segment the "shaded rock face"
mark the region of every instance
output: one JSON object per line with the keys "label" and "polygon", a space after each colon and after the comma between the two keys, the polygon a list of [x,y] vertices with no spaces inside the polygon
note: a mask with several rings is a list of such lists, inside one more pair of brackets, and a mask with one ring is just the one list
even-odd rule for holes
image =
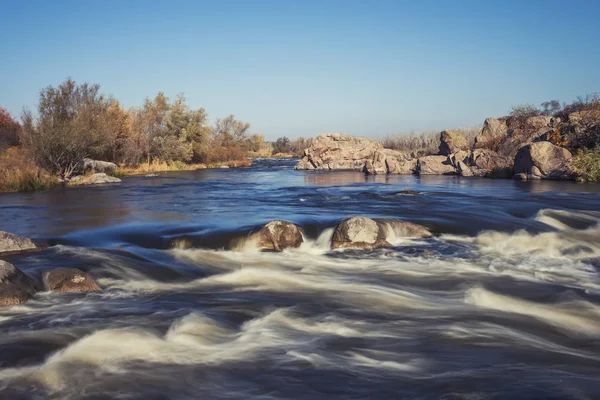
{"label": "shaded rock face", "polygon": [[69,185],[88,185],[95,184],[116,183],[120,183],[121,179],[111,176],[110,176],[105,173],[96,173],[90,176],[83,176],[79,175],[74,177],[69,180]]}
{"label": "shaded rock face", "polygon": [[40,288],[39,284],[35,280],[24,273],[13,265],[5,261],[0,260],[0,306],[5,306],[22,304],[29,300]]}
{"label": "shaded rock face", "polygon": [[303,242],[303,237],[300,228],[294,224],[286,221],[276,220],[269,222],[256,233],[250,236],[251,238],[257,240],[259,247],[264,250],[271,251],[281,251],[287,248],[298,248]]}
{"label": "shaded rock face", "polygon": [[374,152],[383,148],[382,144],[375,140],[354,137],[349,135],[344,135],[337,133],[328,133],[320,135],[312,141],[311,146],[304,151],[305,157],[294,168],[298,170],[362,170],[367,160],[372,159]]}
{"label": "shaded rock face", "polygon": [[102,291],[101,289],[89,274],[77,268],[58,268],[53,270],[42,272],[42,279],[46,289],[51,291],[66,292],[76,292],[81,293]]}
{"label": "shaded rock face", "polygon": [[519,176],[514,179],[522,179],[524,174],[529,179],[573,179],[574,175],[571,170],[570,166],[572,157],[571,153],[566,149],[556,146],[549,142],[537,142],[525,146],[520,149],[517,154],[514,161],[514,174]]}
{"label": "shaded rock face", "polygon": [[103,161],[88,159],[90,158],[85,158],[83,164],[84,173],[91,171],[95,173],[100,173],[113,174],[118,170],[118,166],[115,163]]}
{"label": "shaded rock face", "polygon": [[416,166],[416,172],[420,175],[456,175],[457,173],[456,169],[449,160],[447,156],[426,156],[418,159]]}
{"label": "shaded rock face", "polygon": [[388,149],[382,149],[376,151],[373,155],[372,159],[366,160],[363,170],[366,173],[370,175],[383,174],[411,174],[415,173],[417,160],[411,157],[412,155],[404,152]]}
{"label": "shaded rock face", "polygon": [[442,131],[440,135],[440,139],[439,154],[446,156],[460,151],[469,150],[469,145],[465,137],[461,134],[457,132],[451,131]]}
{"label": "shaded rock face", "polygon": [[380,225],[374,220],[366,217],[352,217],[343,220],[336,227],[332,239],[332,248],[371,250],[374,249],[391,246],[384,238],[384,233],[381,229]]}
{"label": "shaded rock face", "polygon": [[28,250],[36,249],[36,246],[30,239],[12,234],[7,232],[0,231],[0,254],[4,253],[25,251]]}

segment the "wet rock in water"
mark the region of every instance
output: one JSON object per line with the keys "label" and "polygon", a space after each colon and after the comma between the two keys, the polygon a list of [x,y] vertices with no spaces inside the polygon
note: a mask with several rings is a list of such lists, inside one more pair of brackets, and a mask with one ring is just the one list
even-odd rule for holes
{"label": "wet rock in water", "polygon": [[341,248],[346,249],[357,249],[368,250],[386,247],[391,247],[391,244],[386,241],[384,237],[384,233],[380,226],[375,220],[364,217],[351,217],[344,220],[337,225],[334,231],[331,245],[333,249]]}
{"label": "wet rock in water", "polygon": [[42,278],[44,286],[47,290],[62,292],[79,292],[83,293],[88,292],[96,292],[101,291],[101,289],[92,277],[88,273],[76,268],[59,268],[52,270],[42,272]]}
{"label": "wet rock in water", "polygon": [[419,175],[456,175],[457,173],[455,168],[449,160],[447,156],[433,155],[419,158],[417,162],[416,170]]}
{"label": "wet rock in water", "polygon": [[383,231],[384,238],[387,239],[392,235],[396,237],[425,238],[433,236],[431,232],[425,227],[421,225],[405,221],[389,218],[379,218],[375,220]]}
{"label": "wet rock in water", "polygon": [[40,285],[35,280],[24,273],[13,265],[0,259],[0,306],[16,305],[25,303],[27,301],[40,289]]}
{"label": "wet rock in water", "polygon": [[515,157],[514,166],[515,175],[524,174],[530,179],[573,179],[574,175],[570,167],[572,156],[567,149],[556,146],[549,142],[536,142],[521,148]]}
{"label": "wet rock in water", "polygon": [[303,242],[302,232],[298,226],[290,222],[279,220],[274,220],[269,222],[257,232],[251,235],[251,239],[257,241],[259,247],[264,250],[277,251],[281,251],[287,248],[298,248]]}
{"label": "wet rock in water", "polygon": [[457,132],[453,131],[441,131],[440,137],[439,154],[446,156],[455,153],[459,151],[464,151],[469,149],[469,145],[467,141],[463,135]]}
{"label": "wet rock in water", "polygon": [[7,232],[0,231],[0,254],[4,253],[15,252],[19,252],[29,250],[36,249],[37,247],[30,239],[12,234]]}
{"label": "wet rock in water", "polygon": [[116,183],[120,183],[121,179],[111,176],[110,176],[105,173],[96,173],[90,176],[76,176],[70,179],[69,185],[86,185],[97,184]]}
{"label": "wet rock in water", "polygon": [[115,163],[97,160],[93,160],[88,158],[84,158],[84,162],[83,166],[84,172],[91,171],[95,173],[99,173],[114,174],[118,170],[118,166]]}

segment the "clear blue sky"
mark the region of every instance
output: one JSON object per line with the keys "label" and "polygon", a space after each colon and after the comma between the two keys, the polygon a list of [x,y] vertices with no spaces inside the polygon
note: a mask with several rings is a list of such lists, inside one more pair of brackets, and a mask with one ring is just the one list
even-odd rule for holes
{"label": "clear blue sky", "polygon": [[171,97],[183,91],[192,107],[205,107],[211,119],[232,113],[251,124],[254,131],[272,139],[281,136],[313,136],[321,132],[336,131],[365,136],[383,136],[390,133],[470,126],[481,123],[486,116],[501,116],[517,103],[540,103],[551,98],[570,102],[580,95],[600,90],[600,1],[469,0],[403,1],[303,0],[171,1],[54,1],[0,0],[0,35],[3,47],[0,62],[0,104],[19,117],[22,107],[35,108],[40,88],[57,85],[67,78],[101,84],[104,93],[112,95],[126,106],[142,105],[143,99],[161,90]]}

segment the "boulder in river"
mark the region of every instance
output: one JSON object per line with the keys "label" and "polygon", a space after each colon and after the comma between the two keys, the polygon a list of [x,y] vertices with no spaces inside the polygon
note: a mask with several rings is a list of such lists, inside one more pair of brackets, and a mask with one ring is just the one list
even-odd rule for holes
{"label": "boulder in river", "polygon": [[425,227],[421,225],[391,218],[379,218],[375,220],[383,231],[384,238],[387,240],[392,236],[397,237],[420,238],[432,237],[432,233]]}
{"label": "boulder in river", "polygon": [[374,152],[372,158],[367,160],[365,163],[363,171],[368,175],[385,174],[412,174],[415,172],[417,160],[413,158],[411,154],[405,152],[389,149],[382,149]]}
{"label": "boulder in river", "polygon": [[5,253],[18,252],[35,249],[37,247],[30,239],[12,234],[7,232],[0,231],[0,254]]}
{"label": "boulder in river", "polygon": [[521,148],[516,155],[514,163],[514,171],[515,175],[524,174],[530,179],[573,179],[574,175],[570,167],[572,156],[567,149],[556,146],[549,142],[535,142]]}
{"label": "boulder in river", "polygon": [[367,159],[372,159],[374,152],[383,148],[382,144],[375,140],[355,137],[338,133],[326,133],[320,135],[312,141],[311,146],[304,151],[304,158],[294,168],[298,170],[362,170]]}
{"label": "boulder in river", "polygon": [[457,132],[453,131],[441,131],[440,137],[439,154],[446,156],[460,151],[469,150],[469,145],[465,137],[461,134]]}
{"label": "boulder in river", "polygon": [[79,175],[74,177],[69,180],[69,185],[88,185],[97,184],[116,183],[120,183],[121,179],[111,176],[110,176],[105,173],[96,173],[89,176],[83,176]]}
{"label": "boulder in river", "polygon": [[83,165],[84,172],[88,172],[90,171],[95,173],[99,173],[114,174],[118,170],[118,166],[115,163],[97,160],[93,160],[88,158],[84,158]]}
{"label": "boulder in river", "polygon": [[42,272],[42,278],[44,286],[47,290],[62,292],[77,292],[81,293],[102,291],[95,281],[88,273],[76,268],[58,268]]}
{"label": "boulder in river", "polygon": [[27,275],[13,265],[0,259],[0,306],[5,306],[22,304],[29,300],[40,288],[38,283],[32,278]]}
{"label": "boulder in river", "polygon": [[455,168],[449,160],[447,156],[437,155],[432,155],[419,158],[416,165],[416,170],[419,175],[456,175],[457,173]]}
{"label": "boulder in river", "polygon": [[336,227],[332,239],[332,249],[343,248],[369,250],[392,246],[385,240],[384,233],[379,224],[375,220],[364,217],[352,217],[342,220]]}
{"label": "boulder in river", "polygon": [[259,231],[250,236],[252,240],[257,240],[258,245],[261,249],[269,251],[281,251],[287,248],[298,248],[303,242],[302,232],[298,226],[290,222],[279,220],[273,220],[264,225]]}

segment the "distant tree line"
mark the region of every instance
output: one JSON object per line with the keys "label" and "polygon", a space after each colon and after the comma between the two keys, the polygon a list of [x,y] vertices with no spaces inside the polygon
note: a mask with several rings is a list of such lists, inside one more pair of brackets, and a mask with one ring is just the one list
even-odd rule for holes
{"label": "distant tree line", "polygon": [[[158,161],[172,163],[211,163],[245,159],[248,151],[253,151],[264,145],[264,136],[250,134],[250,124],[238,120],[232,115],[216,120],[213,125],[209,124],[204,108],[190,109],[183,95],[178,95],[173,101],[160,91],[154,98],[147,98],[142,106],[125,110],[118,101],[102,94],[99,85],[85,83],[81,85],[70,79],[56,87],[50,86],[41,90],[36,114],[26,109],[22,117],[22,128],[16,123],[1,123],[12,128],[0,129],[0,142],[9,145],[20,144],[29,152],[39,167],[65,178],[69,178],[81,168],[83,159],[87,157],[132,166]],[[7,112],[0,117],[6,119]]]}

